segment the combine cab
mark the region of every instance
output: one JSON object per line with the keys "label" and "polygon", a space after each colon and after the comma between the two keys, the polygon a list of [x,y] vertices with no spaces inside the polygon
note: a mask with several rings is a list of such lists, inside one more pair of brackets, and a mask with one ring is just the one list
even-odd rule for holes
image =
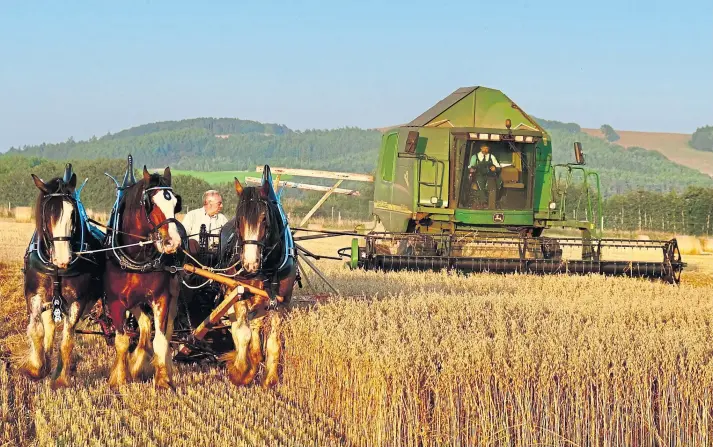
{"label": "combine cab", "polygon": [[[601,200],[598,174],[584,167],[584,157],[580,143],[574,143],[575,163],[552,165],[552,142],[547,132],[502,92],[484,87],[459,88],[408,124],[384,133],[374,185],[372,211],[384,226],[385,232],[368,234],[362,247],[354,240],[351,249],[351,265],[355,268],[391,270],[426,270],[443,268],[471,272],[594,273],[655,278],[678,284],[683,264],[675,238],[668,241],[601,239]],[[560,229],[560,233],[574,232],[578,237],[544,237],[543,230]]]}

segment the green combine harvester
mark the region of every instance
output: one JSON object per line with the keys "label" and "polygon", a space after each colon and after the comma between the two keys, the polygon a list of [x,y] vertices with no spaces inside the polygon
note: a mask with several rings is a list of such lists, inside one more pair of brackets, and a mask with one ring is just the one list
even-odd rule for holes
{"label": "green combine harvester", "polygon": [[[552,141],[547,132],[501,91],[484,87],[466,87],[458,89],[406,125],[384,132],[374,182],[374,199],[370,204],[371,210],[385,230],[366,234],[362,245],[354,238],[349,255],[351,268],[390,270],[453,270],[465,272],[531,273],[548,274],[564,273],[620,275],[660,279],[672,283],[679,283],[683,264],[676,239],[664,241],[602,238],[601,193],[598,173],[586,168],[581,145],[574,142],[575,163],[552,164]],[[558,236],[543,236],[544,230],[560,232]]]}

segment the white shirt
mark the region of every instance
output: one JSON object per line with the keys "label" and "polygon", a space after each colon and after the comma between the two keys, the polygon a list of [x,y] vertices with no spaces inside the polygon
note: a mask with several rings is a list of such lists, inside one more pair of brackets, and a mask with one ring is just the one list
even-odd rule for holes
{"label": "white shirt", "polygon": [[[211,217],[207,215],[205,208],[201,207],[188,212],[185,216],[182,222],[181,222],[190,238],[198,241],[200,229],[202,224],[206,224],[206,229],[208,233],[218,235],[222,226],[227,223],[227,219],[221,212]],[[214,240],[209,240],[209,245],[218,242]]]}

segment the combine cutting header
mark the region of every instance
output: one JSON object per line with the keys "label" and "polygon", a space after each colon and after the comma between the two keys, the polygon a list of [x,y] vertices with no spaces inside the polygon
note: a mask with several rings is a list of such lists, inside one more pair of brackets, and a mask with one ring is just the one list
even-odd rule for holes
{"label": "combine cutting header", "polygon": [[[552,164],[552,141],[547,132],[501,91],[483,87],[464,87],[455,91],[406,125],[383,133],[374,186],[372,211],[384,225],[386,232],[367,234],[363,245],[353,241],[350,254],[352,267],[389,270],[412,269],[420,270],[444,268],[472,272],[595,273],[655,278],[678,284],[683,264],[675,238],[667,241],[602,239],[601,194],[598,174],[586,168],[581,145],[574,143],[575,163]],[[581,238],[543,237],[543,230],[557,228],[581,231]]]}

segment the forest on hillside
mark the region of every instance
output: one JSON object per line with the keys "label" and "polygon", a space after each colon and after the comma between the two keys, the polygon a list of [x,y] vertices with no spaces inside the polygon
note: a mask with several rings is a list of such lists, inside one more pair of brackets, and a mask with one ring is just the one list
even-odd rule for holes
{"label": "forest on hillside", "polygon": [[159,123],[138,127],[100,138],[81,141],[70,139],[61,143],[11,148],[7,155],[24,155],[58,160],[73,159],[123,159],[131,152],[137,162],[152,167],[170,166],[177,169],[200,170],[254,170],[257,165],[268,163],[275,166],[368,172],[374,168],[380,141],[380,132],[351,128],[323,130],[292,131],[286,128],[267,125],[263,127],[241,120],[233,120],[232,126],[218,119],[212,127],[201,120],[186,120],[166,125]]}

